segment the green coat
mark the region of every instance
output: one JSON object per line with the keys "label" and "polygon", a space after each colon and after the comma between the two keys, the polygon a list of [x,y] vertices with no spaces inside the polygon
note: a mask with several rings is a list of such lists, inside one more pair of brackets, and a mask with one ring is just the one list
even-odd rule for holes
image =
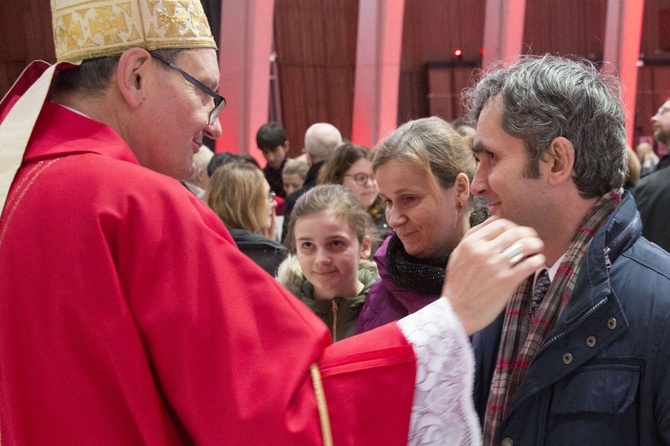
{"label": "green coat", "polygon": [[329,328],[333,342],[349,337],[355,334],[357,320],[368,293],[370,289],[379,277],[375,263],[368,260],[360,260],[359,265],[358,279],[363,283],[363,288],[359,295],[351,297],[338,297],[333,299],[321,300],[313,299],[314,287],[303,275],[297,260],[296,256],[290,256],[280,265],[277,275],[277,280],[310,308]]}

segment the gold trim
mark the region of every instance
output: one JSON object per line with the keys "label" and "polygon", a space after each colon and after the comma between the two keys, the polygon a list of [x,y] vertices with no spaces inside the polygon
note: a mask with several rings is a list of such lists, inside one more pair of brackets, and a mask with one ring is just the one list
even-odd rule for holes
{"label": "gold trim", "polygon": [[101,57],[121,55],[127,48],[140,47],[148,50],[166,48],[217,48],[200,0],[51,0],[52,14],[52,23],[57,61],[78,61]]}
{"label": "gold trim", "polygon": [[328,410],[320,372],[316,364],[312,364],[310,367],[310,373],[312,378],[317,404],[322,432],[324,446],[333,446],[332,433],[329,418]]}

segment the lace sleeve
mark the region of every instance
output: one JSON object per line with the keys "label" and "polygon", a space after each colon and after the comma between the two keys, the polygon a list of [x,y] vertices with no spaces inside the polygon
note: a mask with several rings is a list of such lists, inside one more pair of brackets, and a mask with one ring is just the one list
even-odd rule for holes
{"label": "lace sleeve", "polygon": [[480,428],[472,398],[474,366],[474,358],[469,340],[448,300],[441,298],[413,314],[398,321],[398,326],[408,340],[413,345],[417,358],[417,369],[416,386],[411,415],[408,445],[480,445],[482,441]]}

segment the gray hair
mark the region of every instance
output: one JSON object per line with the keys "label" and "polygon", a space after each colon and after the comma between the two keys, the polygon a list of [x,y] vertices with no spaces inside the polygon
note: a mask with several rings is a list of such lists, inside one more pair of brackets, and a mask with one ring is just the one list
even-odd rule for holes
{"label": "gray hair", "polygon": [[618,189],[623,185],[626,171],[626,140],[625,117],[620,97],[620,85],[614,77],[601,74],[591,62],[584,60],[573,60],[544,54],[544,56],[524,56],[507,68],[496,66],[486,73],[479,83],[464,92],[465,104],[468,121],[475,123],[484,107],[500,95],[502,99],[502,128],[508,134],[523,141],[529,156],[526,176],[533,178],[539,177],[539,161],[553,139],[561,136],[571,141],[575,149],[575,159],[573,180],[583,198],[599,197],[613,189]]}
{"label": "gray hair", "polygon": [[337,128],[331,124],[327,123],[315,123],[308,128],[305,134],[305,149],[306,153],[310,154],[314,164],[321,161],[328,159],[335,149],[343,143],[341,134]]}
{"label": "gray hair", "polygon": [[206,170],[209,163],[214,156],[214,152],[210,148],[205,145],[201,145],[199,151],[193,156],[195,165],[197,169]]}

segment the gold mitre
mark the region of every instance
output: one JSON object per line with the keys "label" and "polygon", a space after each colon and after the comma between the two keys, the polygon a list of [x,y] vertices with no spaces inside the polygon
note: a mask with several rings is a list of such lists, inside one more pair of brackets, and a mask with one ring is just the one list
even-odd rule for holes
{"label": "gold mitre", "polygon": [[73,62],[100,57],[119,55],[130,47],[140,47],[150,50],[170,48],[216,48],[208,22],[199,0],[51,0],[54,37],[57,60]]}

